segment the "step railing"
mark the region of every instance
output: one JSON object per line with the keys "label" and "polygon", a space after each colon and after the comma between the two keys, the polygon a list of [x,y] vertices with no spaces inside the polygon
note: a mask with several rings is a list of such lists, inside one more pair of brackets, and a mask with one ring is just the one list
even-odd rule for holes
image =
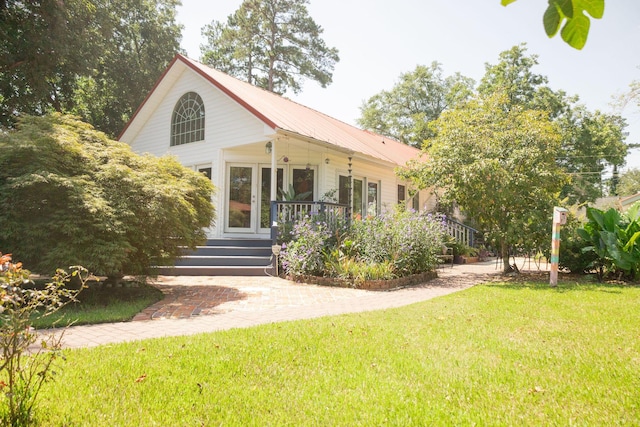
{"label": "step railing", "polygon": [[474,247],[476,240],[476,234],[479,231],[475,229],[457,221],[447,217],[445,222],[445,226],[448,234],[452,237],[458,242],[470,247]]}

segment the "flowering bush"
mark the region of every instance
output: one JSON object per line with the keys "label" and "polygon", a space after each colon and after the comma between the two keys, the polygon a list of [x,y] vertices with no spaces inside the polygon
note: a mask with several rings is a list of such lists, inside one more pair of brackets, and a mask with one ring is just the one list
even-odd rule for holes
{"label": "flowering bush", "polygon": [[436,267],[445,237],[444,217],[429,215],[421,215],[413,211],[395,210],[384,215],[353,221],[350,228],[344,232],[331,230],[326,223],[308,217],[294,224],[293,229],[290,234],[291,241],[283,245],[282,262],[284,272],[292,276],[313,275],[326,275],[350,279],[386,279],[405,276],[431,270]]}
{"label": "flowering bush", "polygon": [[307,216],[294,224],[290,234],[291,240],[282,244],[282,250],[280,256],[283,269],[286,273],[293,276],[312,275],[323,275],[324,269],[323,253],[328,247],[333,235],[331,228],[324,221],[315,221],[312,217]]}
{"label": "flowering bush", "polygon": [[397,209],[377,217],[371,217],[353,224],[351,236],[358,250],[360,259],[366,262],[380,262],[389,261],[393,263],[396,276],[401,277],[431,270],[438,264],[437,254],[441,253],[441,249],[445,238],[445,230],[443,226],[444,217],[430,215],[422,215],[416,212]]}

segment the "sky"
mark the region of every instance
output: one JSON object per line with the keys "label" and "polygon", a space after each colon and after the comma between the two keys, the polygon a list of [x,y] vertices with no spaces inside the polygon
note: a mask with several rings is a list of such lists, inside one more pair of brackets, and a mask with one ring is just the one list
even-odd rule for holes
{"label": "sky", "polygon": [[[306,82],[300,94],[287,93],[289,98],[355,126],[364,101],[383,90],[391,89],[403,73],[413,71],[417,65],[428,65],[435,61],[441,63],[445,76],[458,72],[478,82],[485,73],[485,64],[496,64],[500,53],[522,43],[527,43],[527,52],[538,56],[539,65],[533,71],[548,77],[550,87],[578,97],[589,110],[620,114],[628,120],[628,143],[640,143],[640,106],[630,105],[620,111],[611,105],[614,96],[623,94],[634,80],[640,81],[640,0],[606,0],[604,18],[592,20],[587,44],[581,51],[575,50],[562,41],[559,35],[550,39],[545,35],[542,18],[548,0],[519,0],[505,8],[497,0],[309,0],[308,13],[324,30],[322,37],[328,46],[338,48],[340,59],[333,72],[333,82],[325,89],[313,81]],[[223,21],[239,7],[243,0],[182,0],[182,6],[178,8],[178,21],[184,26],[182,45],[188,56],[197,60],[201,57],[200,46],[205,42],[200,29],[214,20]],[[624,169],[640,168],[640,149],[631,150]]]}

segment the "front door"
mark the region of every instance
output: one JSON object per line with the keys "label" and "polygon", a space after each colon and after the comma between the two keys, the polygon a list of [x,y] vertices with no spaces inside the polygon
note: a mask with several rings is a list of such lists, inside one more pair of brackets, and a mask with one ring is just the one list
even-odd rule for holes
{"label": "front door", "polygon": [[[228,164],[227,169],[227,214],[225,218],[225,231],[232,233],[257,233],[268,234],[270,231],[271,169],[270,165],[248,164]],[[279,200],[284,186],[284,171],[281,167],[277,170],[277,192]]]}
{"label": "front door", "polygon": [[227,193],[226,202],[227,206],[225,218],[225,231],[230,232],[235,232],[250,233],[255,232],[257,220],[257,192],[256,179],[257,171],[255,165],[237,164],[229,164],[227,167]]}

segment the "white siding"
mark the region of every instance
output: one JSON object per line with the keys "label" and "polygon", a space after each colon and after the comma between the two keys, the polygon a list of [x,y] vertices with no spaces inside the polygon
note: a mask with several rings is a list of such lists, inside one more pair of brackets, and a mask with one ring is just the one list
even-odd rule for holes
{"label": "white siding", "polygon": [[[150,153],[159,156],[169,154],[176,155],[183,164],[188,165],[200,164],[217,161],[216,153],[220,148],[232,147],[258,141],[266,141],[265,132],[269,133],[262,122],[215,87],[191,70],[186,70],[174,84],[169,88],[162,101],[155,109],[139,133],[129,143],[136,152],[143,153]],[[205,107],[205,140],[177,146],[170,147],[170,131],[171,117],[176,103],[181,96],[190,91],[196,92],[202,97]]]}
{"label": "white siding", "polygon": [[[225,202],[227,190],[225,180],[228,163],[241,163],[255,166],[262,165],[271,167],[271,155],[265,152],[265,142],[272,140],[278,166],[285,169],[285,186],[289,185],[293,168],[304,168],[309,164],[316,172],[315,200],[319,200],[322,196],[338,187],[338,175],[348,176],[348,154],[283,135],[276,137],[275,131],[208,81],[187,67],[176,63],[175,67],[157,87],[121,139],[129,143],[136,152],[158,155],[174,154],[183,165],[191,167],[211,166],[212,170],[212,180],[217,189],[213,199],[217,212],[216,226],[208,231],[211,237],[224,235]],[[171,117],[176,103],[182,95],[192,91],[198,93],[204,102],[205,114],[205,140],[172,147],[170,142]],[[352,163],[352,176],[361,177],[370,182],[377,182],[379,186],[379,208],[383,212],[397,204],[397,185],[401,182],[394,173],[394,165],[374,160],[354,153]],[[432,204],[434,199],[428,196],[429,192],[421,192],[420,197],[421,206]]]}

